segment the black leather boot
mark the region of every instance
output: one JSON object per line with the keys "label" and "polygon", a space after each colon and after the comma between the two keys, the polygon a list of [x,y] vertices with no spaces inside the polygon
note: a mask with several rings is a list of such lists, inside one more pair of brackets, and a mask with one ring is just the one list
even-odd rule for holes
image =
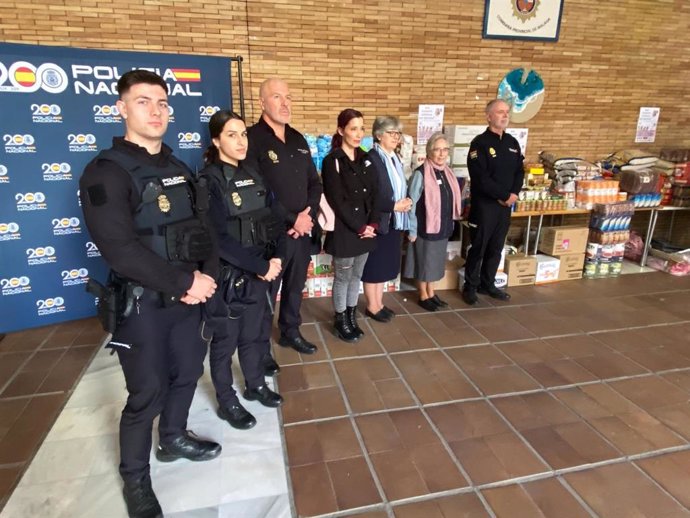
{"label": "black leather boot", "polygon": [[334,328],[336,336],[342,340],[349,343],[357,341],[359,337],[351,325],[346,311],[335,314]]}
{"label": "black leather boot", "polygon": [[132,482],[125,482],[123,490],[123,494],[127,509],[129,518],[162,518],[163,514],[160,506],[155,494],[152,489],[150,476],[148,474],[138,481]]}
{"label": "black leather boot", "polygon": [[358,339],[365,335],[364,334],[363,330],[358,326],[356,318],[357,310],[356,306],[354,307],[347,307],[346,312],[347,318],[352,328],[356,334]]}

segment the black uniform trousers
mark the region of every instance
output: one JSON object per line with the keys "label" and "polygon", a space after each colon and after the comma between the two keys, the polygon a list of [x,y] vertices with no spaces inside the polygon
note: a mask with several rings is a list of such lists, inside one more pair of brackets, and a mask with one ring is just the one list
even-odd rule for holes
{"label": "black uniform trousers", "polygon": [[498,202],[488,202],[471,206],[472,213],[470,217],[470,236],[471,246],[468,252],[465,267],[465,278],[464,289],[476,289],[480,287],[490,288],[495,286],[495,278],[511,219],[510,208],[501,206]]}
{"label": "black uniform trousers", "polygon": [[243,278],[242,296],[238,298],[233,295],[232,290],[228,291],[229,297],[225,299],[226,287],[217,291],[207,308],[207,312],[212,313],[211,323],[213,334],[209,355],[211,375],[219,405],[226,409],[239,402],[233,385],[232,357],[236,350],[247,388],[254,389],[264,384],[264,372],[262,363],[263,349],[260,340],[265,315],[268,311],[268,293],[269,283],[260,280],[253,274],[246,274]]}
{"label": "black uniform trousers", "polygon": [[[282,284],[278,325],[281,334],[290,338],[295,338],[299,336],[299,328],[302,322],[300,312],[303,296],[303,292],[307,276],[307,271],[311,257],[312,238],[308,235],[296,239],[286,236],[286,256],[282,266],[281,275],[271,283],[271,299],[274,308],[281,280]],[[263,354],[270,354],[270,340],[272,332],[273,316],[269,310],[265,316],[261,337],[262,349]]]}
{"label": "black uniform trousers", "polygon": [[189,410],[198,380],[203,372],[203,362],[207,347],[200,334],[201,312],[200,306],[180,303],[170,307],[161,307],[159,294],[146,289],[136,309],[118,326],[109,345],[116,350],[123,370],[129,395],[120,420],[120,446],[121,454],[120,473],[124,481],[136,481],[149,472],[149,460],[152,444],[152,429],[154,418],[160,414],[159,427],[160,443],[168,443],[185,432]]}

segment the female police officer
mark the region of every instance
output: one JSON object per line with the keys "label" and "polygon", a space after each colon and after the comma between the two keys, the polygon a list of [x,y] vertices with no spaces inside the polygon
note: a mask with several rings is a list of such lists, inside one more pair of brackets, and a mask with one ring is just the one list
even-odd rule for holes
{"label": "female police officer", "polygon": [[283,402],[281,397],[265,384],[261,350],[258,343],[265,312],[271,310],[268,294],[269,283],[280,274],[284,251],[284,227],[271,211],[269,194],[258,173],[239,162],[246,157],[248,143],[245,123],[240,116],[230,110],[222,110],[215,113],[209,121],[209,130],[212,141],[205,154],[206,167],[199,174],[207,179],[211,196],[209,213],[212,224],[216,231],[222,268],[217,295],[207,305],[207,315],[213,334],[210,350],[210,368],[219,406],[218,415],[232,426],[239,429],[250,429],[257,421],[240,403],[232,385],[231,358],[236,348],[246,384],[245,399],[257,400],[265,406],[278,407]]}

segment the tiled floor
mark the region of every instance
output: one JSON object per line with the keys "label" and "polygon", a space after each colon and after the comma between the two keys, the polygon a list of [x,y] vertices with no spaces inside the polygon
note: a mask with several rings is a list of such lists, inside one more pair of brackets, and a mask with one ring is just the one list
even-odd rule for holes
{"label": "tiled floor", "polygon": [[[167,516],[254,518],[320,516],[374,518],[539,517],[666,518],[690,515],[690,279],[655,273],[600,280],[573,281],[546,286],[511,289],[512,301],[503,304],[484,297],[477,308],[467,308],[455,291],[440,294],[452,305],[447,311],[430,314],[418,308],[413,292],[386,294],[386,304],[399,314],[390,324],[363,319],[366,338],[354,345],[339,342],[330,332],[331,308],[329,299],[308,300],[304,305],[304,335],[321,346],[317,354],[307,357],[279,347],[274,353],[284,369],[276,380],[286,401],[280,413],[249,403],[260,424],[250,432],[237,432],[215,418],[215,401],[207,372],[201,380],[190,416],[190,428],[223,441],[224,455],[211,463],[152,464],[154,483]],[[61,406],[69,400],[2,513],[2,517],[45,516],[124,516],[117,474],[116,422],[125,396],[121,371],[112,357],[100,351],[72,395],[64,373],[81,371],[101,337],[90,321],[23,333],[22,341],[10,335],[0,347],[0,495],[15,484]]]}

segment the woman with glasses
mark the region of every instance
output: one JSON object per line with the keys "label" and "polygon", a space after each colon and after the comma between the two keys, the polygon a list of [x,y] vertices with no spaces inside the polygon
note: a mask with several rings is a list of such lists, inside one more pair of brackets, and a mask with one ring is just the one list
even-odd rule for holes
{"label": "woman with glasses", "polygon": [[333,256],[334,280],[332,294],[335,313],[335,334],[343,341],[354,342],[364,335],[356,320],[356,310],[362,273],[368,254],[376,245],[375,239],[380,217],[376,208],[377,185],[376,175],[360,146],[364,133],[364,122],[362,113],[353,109],[345,109],[337,117],[337,130],[332,139],[331,152],[323,159],[322,174],[324,194],[335,215],[334,230],[327,233],[324,245],[325,251]]}
{"label": "woman with glasses", "polygon": [[447,164],[448,155],[450,150],[445,134],[438,132],[431,135],[426,145],[427,156],[423,164],[415,170],[410,180],[409,195],[415,205],[409,216],[409,242],[403,276],[417,280],[419,296],[419,305],[427,311],[435,311],[449,305],[434,293],[433,282],[441,279],[444,275],[447,245],[454,228],[454,220],[459,220],[461,216],[461,189],[457,178]]}
{"label": "woman with glasses", "polygon": [[380,116],[375,119],[372,130],[373,137],[375,142],[367,157],[376,171],[378,182],[377,206],[380,212],[380,217],[376,240],[376,248],[369,253],[362,277],[365,298],[367,302],[366,315],[380,322],[388,322],[396,314],[383,304],[383,287],[385,282],[396,278],[400,272],[401,262],[402,232],[409,229],[408,213],[412,206],[412,201],[407,195],[407,184],[401,160],[396,153],[402,138],[402,127],[397,117],[387,116]]}

